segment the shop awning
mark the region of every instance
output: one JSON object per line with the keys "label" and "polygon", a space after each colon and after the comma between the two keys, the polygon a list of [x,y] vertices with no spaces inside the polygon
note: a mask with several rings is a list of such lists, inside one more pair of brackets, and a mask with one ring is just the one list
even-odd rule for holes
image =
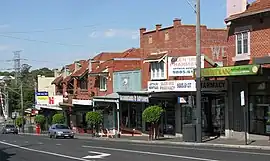
{"label": "shop awning", "polygon": [[53,110],[62,111],[62,108],[58,107],[60,106],[56,106],[42,105],[37,105],[34,107],[38,110],[41,110],[42,108],[45,109],[49,109]]}
{"label": "shop awning", "polygon": [[113,93],[103,96],[97,96],[93,97],[93,105],[94,103],[95,102],[118,102],[119,101],[119,97],[118,93]]}
{"label": "shop awning", "polygon": [[146,59],[145,58],[143,62],[146,63],[155,62],[159,62],[163,60],[167,55],[167,52],[160,52],[162,53],[153,54],[149,55]]}
{"label": "shop awning", "polygon": [[209,68],[205,68],[201,69],[201,77],[219,77],[236,76],[254,75],[257,75],[260,67],[260,65],[241,65],[239,66],[233,66],[223,67]]}

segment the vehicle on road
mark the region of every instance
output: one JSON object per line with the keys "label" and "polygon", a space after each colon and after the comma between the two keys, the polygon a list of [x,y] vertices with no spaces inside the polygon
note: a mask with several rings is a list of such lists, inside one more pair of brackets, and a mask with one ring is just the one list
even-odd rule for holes
{"label": "vehicle on road", "polygon": [[74,138],[75,133],[66,125],[62,124],[53,124],[49,129],[48,134],[50,138],[57,138],[61,137],[68,138]]}
{"label": "vehicle on road", "polygon": [[1,131],[2,134],[18,134],[18,130],[15,125],[11,124],[6,124],[2,126]]}

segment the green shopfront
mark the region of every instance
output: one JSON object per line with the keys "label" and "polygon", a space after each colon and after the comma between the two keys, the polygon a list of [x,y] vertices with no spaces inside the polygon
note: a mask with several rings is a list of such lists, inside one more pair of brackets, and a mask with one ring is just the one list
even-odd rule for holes
{"label": "green shopfront", "polygon": [[263,68],[259,65],[242,65],[240,66],[231,66],[227,67],[207,68],[201,70],[201,76],[205,79],[215,80],[222,79],[226,79],[228,84],[228,90],[226,96],[228,101],[226,103],[224,113],[225,111],[225,135],[226,137],[242,139],[245,135],[245,130],[250,134],[260,135],[267,136],[270,131],[269,125],[270,121],[270,82],[269,80],[270,70],[266,68]]}

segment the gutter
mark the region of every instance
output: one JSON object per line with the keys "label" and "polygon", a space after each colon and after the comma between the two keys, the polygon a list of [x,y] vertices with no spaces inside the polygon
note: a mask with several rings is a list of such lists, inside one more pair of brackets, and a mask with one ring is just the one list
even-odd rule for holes
{"label": "gutter", "polygon": [[225,19],[225,22],[227,22],[241,18],[250,16],[262,13],[269,12],[270,12],[270,8],[266,8],[268,9],[264,9],[259,11],[250,12],[246,13],[243,13],[239,15],[234,17],[230,17]]}

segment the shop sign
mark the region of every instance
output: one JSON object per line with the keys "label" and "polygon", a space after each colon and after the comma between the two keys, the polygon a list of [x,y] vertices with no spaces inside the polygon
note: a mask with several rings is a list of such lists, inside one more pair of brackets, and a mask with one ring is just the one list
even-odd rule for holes
{"label": "shop sign", "polygon": [[[182,57],[168,57],[168,75],[171,76],[193,76],[193,72],[196,67],[196,56],[186,56]],[[204,68],[204,56],[201,56],[201,68]]]}
{"label": "shop sign", "polygon": [[75,105],[90,105],[91,107],[92,104],[92,100],[84,100],[72,99],[72,104]]}
{"label": "shop sign", "polygon": [[149,101],[149,100],[148,96],[133,95],[120,95],[119,97],[120,101],[124,101],[135,102],[143,102],[148,103]]}
{"label": "shop sign", "polygon": [[36,104],[44,105],[48,105],[49,101],[49,99],[48,92],[36,92],[35,94],[36,100]]}
{"label": "shop sign", "polygon": [[227,90],[227,82],[224,80],[205,80],[207,81],[202,81],[201,85],[201,89],[204,91],[223,91]]}
{"label": "shop sign", "polygon": [[175,91],[196,91],[196,85],[195,80],[174,80],[170,81],[148,81],[148,91],[155,92]]}
{"label": "shop sign", "polygon": [[216,77],[229,76],[233,76],[250,75],[256,75],[258,72],[260,66],[258,65],[242,65],[240,66],[235,66],[225,67],[207,68],[201,69],[201,76],[204,77]]}

